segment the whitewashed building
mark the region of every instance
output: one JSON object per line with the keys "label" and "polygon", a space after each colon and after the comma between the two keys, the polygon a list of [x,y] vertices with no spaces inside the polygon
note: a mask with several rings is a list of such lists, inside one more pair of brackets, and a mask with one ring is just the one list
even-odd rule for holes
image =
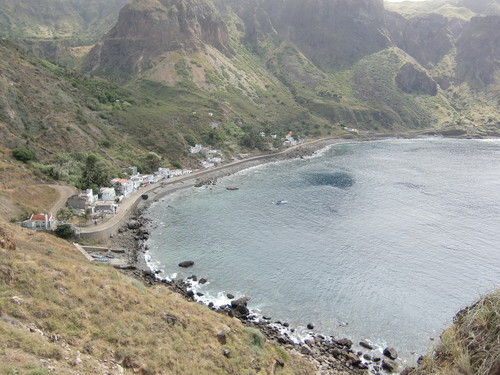
{"label": "whitewashed building", "polygon": [[114,188],[102,188],[100,189],[101,199],[103,201],[115,201],[116,197],[116,192]]}
{"label": "whitewashed building", "polygon": [[22,222],[21,226],[26,228],[37,229],[45,230],[54,229],[56,225],[56,220],[51,213],[47,214],[32,214],[30,218]]}
{"label": "whitewashed building", "polygon": [[206,161],[201,161],[200,164],[203,168],[207,168],[206,169],[215,167],[215,164],[205,160]]}
{"label": "whitewashed building", "polygon": [[86,209],[92,205],[97,201],[98,197],[97,195],[94,195],[92,189],[87,189],[84,191],[82,191],[78,194],[73,195],[68,198],[67,203],[68,206],[74,209]]}
{"label": "whitewashed building", "polygon": [[95,206],[95,212],[109,214],[116,214],[116,213],[118,206],[117,204],[112,203],[112,204],[105,202],[98,202]]}
{"label": "whitewashed building", "polygon": [[189,150],[190,153],[193,154],[199,153],[202,149],[203,148],[201,144],[195,144],[195,146],[190,147]]}
{"label": "whitewashed building", "polygon": [[132,193],[136,190],[134,187],[135,186],[133,182],[126,179],[122,179],[117,182],[117,189],[123,196],[127,196]]}

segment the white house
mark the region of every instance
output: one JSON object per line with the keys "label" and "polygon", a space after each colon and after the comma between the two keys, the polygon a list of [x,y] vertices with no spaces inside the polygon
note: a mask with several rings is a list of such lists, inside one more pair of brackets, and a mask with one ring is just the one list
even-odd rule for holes
{"label": "white house", "polygon": [[92,189],[88,189],[84,191],[83,191],[78,194],[70,196],[67,201],[67,205],[75,209],[86,209],[97,201],[98,197],[97,195],[94,195]]}
{"label": "white house", "polygon": [[32,214],[29,219],[22,222],[21,224],[23,227],[35,229],[53,229],[56,225],[56,221],[54,217],[50,214]]}
{"label": "white house", "polygon": [[133,185],[133,191],[137,190],[140,186],[146,183],[147,183],[147,181],[143,175],[134,175],[136,176],[132,176],[129,180]]}
{"label": "white house", "polygon": [[102,188],[100,189],[101,199],[103,201],[115,201],[116,197],[116,193],[114,188]]}
{"label": "white house", "polygon": [[202,145],[200,144],[195,144],[195,146],[190,147],[189,150],[190,153],[193,154],[199,153],[202,149]]}
{"label": "white house", "polygon": [[202,167],[207,169],[210,168],[212,168],[216,165],[213,163],[209,162],[205,160],[206,161],[201,161],[200,164]]}
{"label": "white house", "polygon": [[222,158],[220,157],[213,157],[206,160],[210,163],[218,164],[222,163]]}
{"label": "white house", "polygon": [[153,174],[151,175],[144,175],[143,178],[143,183],[153,184],[154,183],[158,182],[158,176]]}
{"label": "white house", "polygon": [[172,177],[181,176],[183,174],[182,169],[170,168],[170,176]]}
{"label": "white house", "polygon": [[127,196],[135,191],[133,182],[126,179],[122,179],[117,182],[117,189],[123,196]]}
{"label": "white house", "polygon": [[156,173],[161,176],[168,178],[170,177],[170,169],[168,168],[164,168],[160,167]]}
{"label": "white house", "polygon": [[98,202],[95,207],[95,212],[103,213],[108,214],[116,214],[117,209],[118,205],[113,203],[114,204],[110,204],[106,202],[101,202],[103,203]]}

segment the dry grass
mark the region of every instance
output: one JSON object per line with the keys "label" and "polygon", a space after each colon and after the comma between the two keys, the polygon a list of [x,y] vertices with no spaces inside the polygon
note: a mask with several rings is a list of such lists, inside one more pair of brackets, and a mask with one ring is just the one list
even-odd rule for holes
{"label": "dry grass", "polygon": [[16,161],[11,158],[10,151],[0,146],[0,222],[6,222],[13,218],[28,212],[37,211],[43,212],[49,210],[58,198],[59,196],[58,192],[46,185],[36,185],[39,180],[30,168],[21,162]]}
{"label": "dry grass", "polygon": [[473,305],[459,312],[454,320],[454,324],[441,335],[441,341],[433,356],[426,356],[417,369],[410,373],[414,375],[432,374],[447,375],[500,375],[500,289],[480,299]]}
{"label": "dry grass", "polygon": [[[203,305],[188,302],[162,285],[148,288],[139,281],[123,274],[106,265],[88,264],[71,245],[48,234],[35,234],[12,225],[3,225],[16,239],[17,251],[0,250],[0,374],[17,374],[41,373],[49,368],[53,374],[119,373],[119,364],[127,373],[161,374],[314,374],[314,369],[310,363],[266,342],[260,332],[243,327],[239,321],[214,313]],[[227,343],[223,345],[216,339],[219,332],[226,332]],[[275,366],[277,360],[285,362],[285,367]]]}

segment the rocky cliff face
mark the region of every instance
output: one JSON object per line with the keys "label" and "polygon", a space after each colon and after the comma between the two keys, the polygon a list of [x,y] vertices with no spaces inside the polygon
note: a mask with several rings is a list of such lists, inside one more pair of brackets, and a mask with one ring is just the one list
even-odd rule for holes
{"label": "rocky cliff face", "polygon": [[441,15],[435,14],[428,14],[406,19],[395,13],[388,13],[386,16],[386,24],[390,31],[392,40],[396,45],[414,58],[423,66],[430,67],[436,64],[447,54],[454,48],[454,39],[450,27],[450,21]]}
{"label": "rocky cliff face", "polygon": [[424,70],[420,69],[413,64],[408,62],[401,67],[398,73],[395,78],[396,83],[401,90],[407,93],[424,94],[434,96],[438,94],[437,85],[435,81],[430,78]]}
{"label": "rocky cliff face", "polygon": [[389,41],[382,31],[384,22],[383,0],[255,0],[243,6],[236,1],[232,2],[237,12],[246,24],[249,39],[255,41],[264,34],[272,31],[281,40],[288,40],[295,44],[305,55],[317,64],[324,67],[341,66],[355,62],[365,55],[380,51],[389,45]]}
{"label": "rocky cliff face", "polygon": [[457,48],[457,61],[456,76],[459,81],[469,80],[484,86],[493,83],[496,74],[500,69],[500,16],[488,16],[486,17],[475,17],[465,26],[461,35],[456,44]]}
{"label": "rocky cliff face", "polygon": [[[412,3],[407,12],[385,12],[382,0],[133,0],[122,8],[117,23],[89,52],[83,63],[83,71],[125,82],[130,86],[154,87],[173,104],[167,110],[183,119],[171,120],[175,124],[185,121],[186,114],[193,112],[192,108],[207,107],[207,113],[219,112],[219,121],[212,130],[222,128],[223,121],[241,127],[230,134],[238,134],[254,127],[267,131],[269,124],[294,127],[295,131],[314,136],[335,134],[350,126],[362,130],[393,131],[451,123],[468,124],[484,121],[482,113],[489,113],[497,85],[498,63],[498,16],[471,18],[476,12],[493,10],[494,1],[482,0],[472,6],[468,0],[436,0],[431,7],[412,8],[414,4],[428,4],[432,2]],[[468,102],[476,99],[481,89],[485,94],[481,107]],[[498,111],[494,110],[486,121],[494,122]],[[472,109],[467,115],[457,115],[464,108]],[[53,55],[59,54],[57,49],[45,48]]]}
{"label": "rocky cliff face", "polygon": [[175,51],[185,54],[203,50],[206,43],[226,54],[231,54],[231,48],[229,47],[227,27],[211,3],[200,0],[136,0],[122,9],[117,24],[93,49],[86,58],[84,64],[84,70],[91,72],[99,72],[110,76],[127,78],[153,67],[156,59],[166,52]]}
{"label": "rocky cliff face", "polygon": [[[418,61],[423,67],[431,70],[438,66],[445,57],[452,62],[454,68],[446,72],[438,69],[433,72],[435,78],[443,88],[447,88],[452,82],[459,84],[466,81],[480,87],[486,87],[494,82],[496,72],[500,69],[500,27],[500,15],[474,17],[469,21],[447,18],[437,14],[424,14],[407,19],[395,13],[387,12],[386,21],[393,43]],[[482,10],[487,8],[487,2],[483,2],[472,8]]]}
{"label": "rocky cliff face", "polygon": [[96,42],[116,21],[119,10],[129,0],[88,0],[84,1],[76,0],[1,0],[0,5],[0,34],[11,38],[28,39],[26,38],[58,40],[69,38],[73,40]]}

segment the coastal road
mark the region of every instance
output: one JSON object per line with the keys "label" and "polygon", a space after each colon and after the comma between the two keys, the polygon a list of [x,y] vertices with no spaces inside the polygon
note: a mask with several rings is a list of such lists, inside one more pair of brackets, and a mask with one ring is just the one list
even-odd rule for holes
{"label": "coastal road", "polygon": [[166,194],[189,187],[194,186],[197,180],[203,177],[211,177],[222,176],[226,173],[233,173],[239,170],[268,161],[271,161],[287,155],[298,149],[311,147],[316,148],[320,148],[339,140],[331,138],[317,140],[289,148],[281,152],[273,154],[265,154],[239,160],[214,168],[196,171],[189,175],[172,178],[140,189],[126,197],[119,205],[116,214],[104,222],[94,226],[85,227],[81,227],[79,233],[85,237],[94,237],[109,236],[111,230],[115,229],[125,221],[133,212],[143,194],[148,194],[152,192],[156,189],[161,189],[162,194]]}
{"label": "coastal road", "polygon": [[[174,178],[141,188],[123,199],[121,203],[118,206],[116,214],[107,220],[97,225],[86,227],[80,227],[80,234],[88,235],[99,232],[105,232],[117,225],[125,221],[132,213],[136,205],[143,194],[149,194],[156,189],[161,189],[176,190],[190,186],[194,186],[196,178],[192,176],[195,174],[178,178]],[[184,184],[181,183],[182,180]]]}

